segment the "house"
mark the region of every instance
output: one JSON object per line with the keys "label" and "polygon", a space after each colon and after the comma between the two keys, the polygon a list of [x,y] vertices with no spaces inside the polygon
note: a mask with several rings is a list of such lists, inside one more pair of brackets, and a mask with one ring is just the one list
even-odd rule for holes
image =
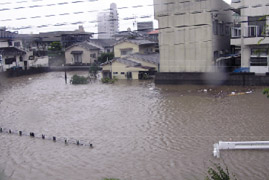
{"label": "house", "polygon": [[102,72],[102,76],[105,77],[115,77],[119,79],[142,79],[149,76],[154,75],[157,70],[158,72],[159,62],[159,55],[158,53],[154,53],[144,54],[135,53],[125,57],[120,58],[116,58],[101,65],[103,69]]}
{"label": "house", "polygon": [[215,70],[216,59],[220,57],[221,55],[230,51],[230,24],[232,17],[232,13],[230,10],[224,11],[226,9],[230,9],[230,6],[222,0],[194,0],[190,1],[182,0],[154,0],[155,19],[157,19],[159,23],[159,35],[160,57],[160,72],[166,73],[197,72],[211,72]]}
{"label": "house", "polygon": [[99,56],[100,48],[97,47],[92,45],[86,41],[84,42],[78,43],[66,48],[65,53],[66,64],[69,65],[88,65],[93,63],[97,61]]}
{"label": "house", "polygon": [[269,19],[268,15],[269,10],[268,1],[266,0],[232,0],[232,6],[237,13],[240,18],[239,22],[234,24],[231,30],[231,44],[235,50],[241,54],[241,68],[248,68],[250,72],[260,73],[264,73],[269,72]]}
{"label": "house", "polygon": [[114,52],[114,45],[117,41],[114,39],[89,39],[88,42],[90,45],[95,46],[99,48],[100,48],[100,52],[103,53],[109,53]]}
{"label": "house", "polygon": [[114,51],[115,57],[125,57],[131,54],[136,53],[140,53],[142,54],[155,52],[156,47],[157,43],[153,41],[145,39],[144,37],[128,37],[130,38],[126,38],[119,41],[114,45]]}
{"label": "house", "polygon": [[6,71],[10,69],[19,68],[26,68],[27,70],[27,61],[24,61],[24,58],[26,54],[26,51],[22,50],[22,41],[18,39],[17,38],[17,33],[6,31],[6,29],[5,28],[1,28],[0,31],[0,47],[1,63],[0,61],[1,66],[0,71]]}

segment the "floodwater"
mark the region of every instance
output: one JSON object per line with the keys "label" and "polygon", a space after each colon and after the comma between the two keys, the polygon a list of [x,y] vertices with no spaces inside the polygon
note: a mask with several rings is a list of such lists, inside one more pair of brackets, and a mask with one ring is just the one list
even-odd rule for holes
{"label": "floodwater", "polygon": [[[260,150],[230,151],[221,151],[221,161],[212,156],[213,144],[219,141],[269,140],[269,100],[261,93],[263,88],[257,87],[248,88],[236,87],[169,86],[157,85],[150,81],[120,81],[113,85],[102,84],[98,82],[76,86],[64,84],[64,75],[61,71],[43,74],[6,79],[1,78],[0,95],[0,127],[15,130],[21,130],[25,133],[35,132],[37,136],[42,133],[49,137],[55,136],[59,139],[79,140],[84,143],[93,143],[93,149],[86,146],[66,145],[61,142],[56,142],[12,134],[0,133],[0,180],[101,180],[105,178],[118,178],[122,180],[193,180],[204,179],[208,168],[213,163],[224,162],[239,180],[264,180],[269,179],[269,151]],[[232,91],[242,92],[253,91],[253,93],[237,96],[227,96]]]}

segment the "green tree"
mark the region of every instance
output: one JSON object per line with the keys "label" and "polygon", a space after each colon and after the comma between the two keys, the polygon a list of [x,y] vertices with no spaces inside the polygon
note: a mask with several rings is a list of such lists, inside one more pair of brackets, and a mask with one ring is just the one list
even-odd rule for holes
{"label": "green tree", "polygon": [[54,42],[53,42],[50,44],[50,48],[47,50],[52,51],[61,51],[62,49],[61,43],[56,41]]}
{"label": "green tree", "polygon": [[112,52],[110,53],[102,53],[100,57],[98,59],[98,63],[101,63],[99,64],[106,62],[108,60],[112,60],[114,57],[114,53]]}

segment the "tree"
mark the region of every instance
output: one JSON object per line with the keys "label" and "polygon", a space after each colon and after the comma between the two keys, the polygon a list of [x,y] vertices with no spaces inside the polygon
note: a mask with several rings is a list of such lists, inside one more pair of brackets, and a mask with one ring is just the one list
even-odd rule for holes
{"label": "tree", "polygon": [[98,63],[101,63],[99,64],[104,63],[108,60],[112,60],[114,57],[114,53],[112,52],[110,53],[102,53],[100,57],[98,59]]}
{"label": "tree", "polygon": [[56,41],[54,43],[53,41],[50,45],[50,48],[47,50],[54,51],[61,51],[62,49],[61,43]]}
{"label": "tree", "polygon": [[97,64],[96,63],[92,63],[94,64],[91,64],[89,69],[89,73],[96,78],[97,73],[98,73],[99,68]]}

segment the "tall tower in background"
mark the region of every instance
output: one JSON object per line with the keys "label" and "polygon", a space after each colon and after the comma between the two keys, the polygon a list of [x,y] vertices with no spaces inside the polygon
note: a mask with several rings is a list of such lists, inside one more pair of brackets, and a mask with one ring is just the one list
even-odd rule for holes
{"label": "tall tower in background", "polygon": [[112,39],[115,34],[119,31],[119,25],[118,18],[117,5],[114,3],[113,2],[110,6],[110,8],[109,12],[102,12],[98,14],[98,39]]}

